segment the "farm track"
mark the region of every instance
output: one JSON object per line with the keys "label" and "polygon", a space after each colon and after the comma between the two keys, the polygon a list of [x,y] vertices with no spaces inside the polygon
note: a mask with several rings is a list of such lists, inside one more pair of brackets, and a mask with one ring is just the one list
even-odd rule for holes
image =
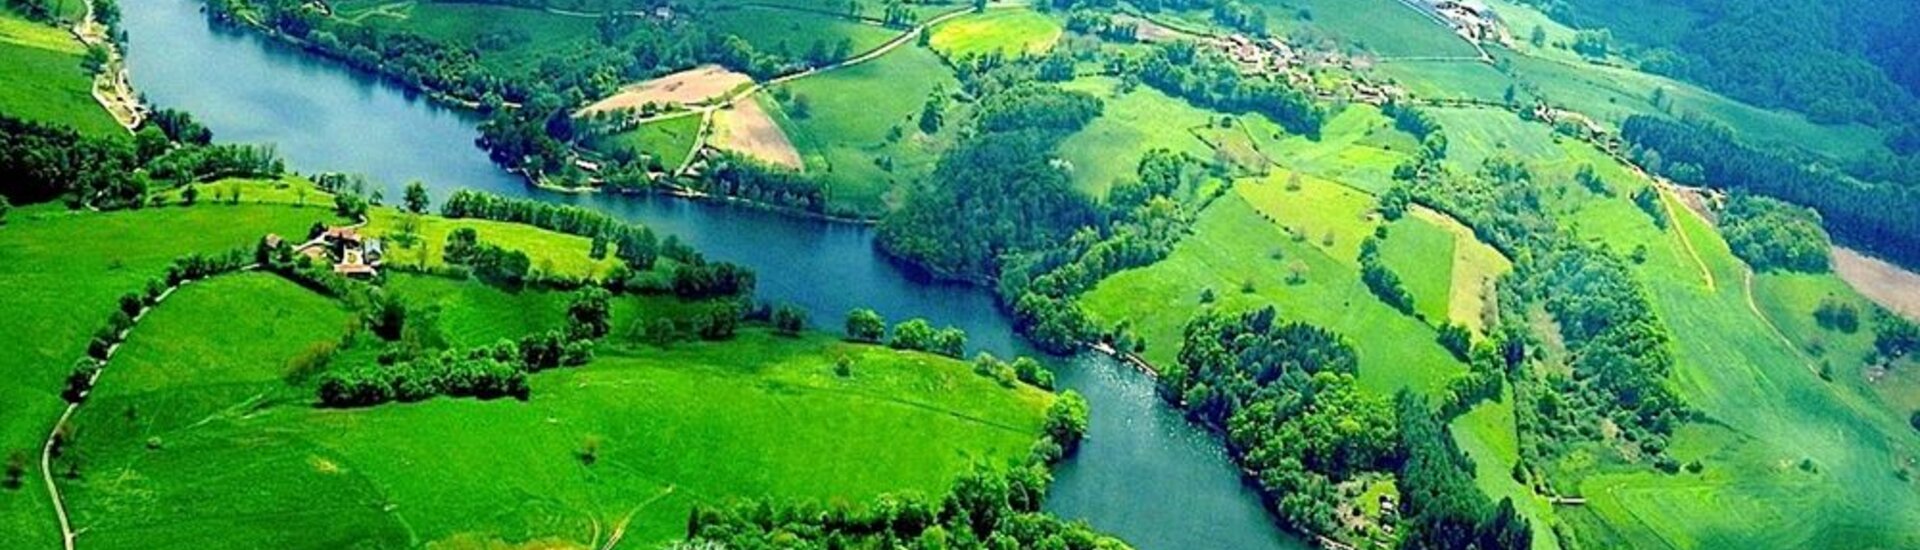
{"label": "farm track", "polygon": [[1818,377],[1820,373],[1819,370],[1813,363],[1787,335],[1759,307],[1753,289],[1754,273],[1752,269],[1748,267],[1743,274],[1744,298],[1751,311],[1783,345],[1793,352],[1810,371]]}

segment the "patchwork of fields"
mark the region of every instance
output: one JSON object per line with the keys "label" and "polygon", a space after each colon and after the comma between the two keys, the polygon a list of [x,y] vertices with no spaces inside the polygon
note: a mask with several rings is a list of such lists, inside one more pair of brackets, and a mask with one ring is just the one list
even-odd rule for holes
{"label": "patchwork of fields", "polygon": [[86,133],[98,135],[120,134],[124,131],[92,96],[93,73],[82,62],[87,50],[68,30],[26,21],[0,7],[0,67],[4,67],[6,75],[0,82],[0,113],[31,121],[67,126]]}

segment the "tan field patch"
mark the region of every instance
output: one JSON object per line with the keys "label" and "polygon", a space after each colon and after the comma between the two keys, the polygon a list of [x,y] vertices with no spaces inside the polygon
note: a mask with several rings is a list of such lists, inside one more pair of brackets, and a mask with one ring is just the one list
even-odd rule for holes
{"label": "tan field patch", "polygon": [[1454,235],[1455,243],[1448,306],[1449,321],[1463,324],[1476,333],[1484,334],[1490,318],[1497,314],[1493,298],[1497,279],[1512,268],[1511,262],[1496,249],[1478,240],[1474,232],[1456,219],[1428,208],[1416,206],[1412,211],[1417,216],[1446,230]]}
{"label": "tan field patch", "polygon": [[743,154],[773,164],[797,170],[803,169],[804,165],[800,154],[776,121],[770,116],[757,98],[748,98],[715,113],[713,130],[709,143],[714,147]]}
{"label": "tan field patch", "polygon": [[1832,255],[1834,271],[1850,286],[1879,305],[1910,319],[1920,322],[1920,274],[1905,270],[1888,262],[1843,247],[1835,246]]}
{"label": "tan field patch", "polygon": [[649,81],[624,87],[617,93],[594,103],[583,109],[582,113],[624,109],[637,109],[648,103],[667,105],[694,105],[720,97],[737,88],[752,84],[752,78],[716,65],[705,65],[671,74]]}

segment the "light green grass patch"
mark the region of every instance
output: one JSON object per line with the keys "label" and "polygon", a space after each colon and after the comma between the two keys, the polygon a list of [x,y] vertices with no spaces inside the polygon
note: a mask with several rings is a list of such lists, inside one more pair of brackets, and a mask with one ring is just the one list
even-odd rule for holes
{"label": "light green grass patch", "polygon": [[[624,526],[624,543],[650,547],[683,535],[690,507],[760,497],[855,503],[889,492],[940,493],[954,474],[975,462],[997,463],[1019,459],[1037,435],[1050,395],[1030,388],[1005,389],[956,360],[841,342],[817,335],[789,339],[751,328],[727,343],[683,343],[666,350],[601,348],[592,364],[537,374],[529,401],[447,399],[343,411],[310,407],[311,390],[272,382],[218,390],[233,396],[252,391],[276,397],[233,405],[217,400],[194,404],[203,418],[189,423],[149,422],[120,412],[149,410],[160,395],[208,395],[225,381],[167,377],[171,385],[141,393],[101,392],[80,418],[91,475],[67,483],[71,507],[95,544],[198,548],[211,533],[235,544],[311,548],[459,543],[600,546],[615,526]],[[133,339],[184,342],[176,346],[128,345],[126,370],[231,363],[193,322],[157,322],[137,330]],[[192,304],[217,297],[211,292],[184,294],[165,306],[244,320],[254,308],[236,305],[271,300],[319,313],[332,305],[302,305],[278,292],[260,293],[236,286],[220,288],[229,304]],[[265,350],[273,341],[257,326],[234,329]],[[852,377],[835,376],[832,363],[840,355],[853,359]],[[190,511],[155,503],[204,502]]]}
{"label": "light green grass patch", "polygon": [[66,30],[21,19],[8,12],[0,11],[0,66],[5,68],[5,77],[0,79],[0,114],[31,121],[66,126],[86,134],[99,136],[124,135],[124,131],[112,117],[91,95],[93,76],[83,65],[82,57],[86,49]]}
{"label": "light green grass patch", "polygon": [[933,50],[951,59],[972,55],[983,55],[996,52],[1010,56],[1047,51],[1063,34],[1065,28],[1052,17],[1029,9],[996,9],[956,18],[941,24],[933,30],[929,43]]}
{"label": "light green grass patch", "polygon": [[1332,257],[1357,269],[1360,244],[1382,223],[1375,211],[1377,203],[1374,197],[1350,187],[1309,175],[1299,176],[1300,190],[1295,191],[1286,189],[1297,173],[1278,172],[1263,180],[1237,186],[1235,190],[1264,217],[1303,236],[1303,244],[1318,248]]}
{"label": "light green grass patch", "polygon": [[697,114],[688,114],[654,121],[616,134],[593,136],[589,141],[589,147],[599,151],[627,150],[639,154],[646,154],[658,159],[665,169],[674,170],[686,161],[698,137],[703,117]]}
{"label": "light green grass patch", "polygon": [[1402,280],[1404,286],[1414,300],[1415,311],[1431,323],[1449,322],[1457,252],[1455,235],[1419,216],[1407,216],[1387,225],[1388,235],[1381,245],[1380,253],[1382,262]]}
{"label": "light green grass patch", "polygon": [[1478,56],[1472,46],[1441,23],[1396,0],[1258,0],[1250,3],[1263,9],[1268,17],[1270,33],[1283,36],[1303,28],[1323,32],[1387,58],[1400,57],[1461,57]]}
{"label": "light green grass patch", "polygon": [[1446,162],[1455,170],[1468,173],[1478,169],[1487,158],[1503,158],[1530,162],[1554,160],[1560,157],[1560,150],[1555,144],[1560,138],[1546,125],[1523,120],[1513,113],[1502,110],[1475,108],[1437,108],[1428,110],[1444,129],[1449,143]]}
{"label": "light green grass patch", "polygon": [[537,9],[496,5],[423,1],[376,6],[364,12],[343,12],[340,17],[357,20],[360,24],[412,32],[449,44],[472,45],[480,52],[481,60],[499,71],[532,70],[541,58],[566,51],[574,45],[596,38],[595,19],[556,14]]}
{"label": "light green grass patch", "polygon": [[[1192,133],[1191,129],[1209,124],[1218,117],[1215,113],[1197,108],[1183,101],[1142,85],[1125,94],[1117,93],[1117,79],[1097,77],[1076,80],[1063,85],[1067,89],[1093,94],[1104,102],[1102,115],[1062,142],[1058,148],[1059,156],[1072,166],[1072,180],[1077,188],[1090,197],[1101,198],[1115,181],[1134,178],[1141,158],[1149,151],[1160,148],[1191,154],[1203,159],[1212,159],[1211,148]],[[1244,120],[1258,117],[1240,117]]]}
{"label": "light green grass patch", "polygon": [[[175,258],[191,252],[214,253],[251,246],[266,232],[298,233],[316,221],[333,219],[327,211],[251,205],[205,205],[189,208],[161,208],[105,213],[73,213],[53,204],[14,209],[0,231],[0,286],[8,290],[0,295],[0,332],[10,344],[0,358],[0,374],[10,382],[0,386],[0,423],[0,453],[35,456],[65,402],[58,396],[71,366],[84,354],[89,337],[105,323],[121,294],[141,290],[148,279],[160,277]],[[43,490],[0,491],[0,541],[57,541],[59,536],[51,520],[53,512]],[[38,464],[33,461],[28,476],[37,480]]]}
{"label": "light green grass patch", "polygon": [[[960,88],[949,67],[927,49],[906,45],[868,62],[786,83],[792,97],[780,104],[781,114],[774,115],[802,155],[807,171],[822,178],[828,187],[829,197],[838,212],[877,215],[901,199],[896,190],[930,172],[945,141],[959,124],[950,123],[935,137],[919,133],[916,119],[929,95],[937,88],[952,91]],[[795,106],[796,102],[806,102],[805,116]]]}
{"label": "light green grass patch", "polygon": [[1455,443],[1473,460],[1475,481],[1480,490],[1493,500],[1511,499],[1516,510],[1531,523],[1534,534],[1531,548],[1537,550],[1561,548],[1550,527],[1557,520],[1553,508],[1548,499],[1512,478],[1512,468],[1519,459],[1519,445],[1511,397],[1504,396],[1499,400],[1484,401],[1452,421],[1450,427]]}
{"label": "light green grass patch", "polygon": [[877,48],[897,36],[898,32],[874,23],[857,20],[841,15],[831,15],[814,11],[762,7],[750,4],[728,9],[716,10],[704,16],[704,22],[714,31],[739,36],[758,50],[798,57],[805,55],[816,41],[829,48],[841,40],[849,42],[849,55],[857,55]]}
{"label": "light green grass patch", "polygon": [[1319,140],[1285,133],[1275,124],[1261,117],[1244,117],[1240,119],[1248,128],[1260,150],[1282,167],[1302,171],[1378,194],[1392,185],[1392,169],[1408,159],[1419,144],[1409,135],[1395,129],[1376,107],[1357,104],[1348,106],[1327,120]]}

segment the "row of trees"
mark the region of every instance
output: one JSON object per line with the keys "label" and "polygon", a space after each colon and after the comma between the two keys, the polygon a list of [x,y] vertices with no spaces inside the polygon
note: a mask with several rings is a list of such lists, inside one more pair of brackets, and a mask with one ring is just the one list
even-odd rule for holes
{"label": "row of trees", "polygon": [[1385,265],[1380,256],[1380,237],[1370,236],[1361,242],[1359,261],[1361,266],[1361,278],[1370,291],[1384,303],[1405,315],[1413,315],[1414,301],[1412,294],[1407,291],[1398,275]]}
{"label": "row of trees", "polygon": [[[1920,266],[1920,217],[1912,216],[1911,205],[1920,203],[1920,189],[1910,186],[1853,180],[1842,174],[1775,153],[1746,146],[1736,141],[1729,130],[1698,123],[1679,122],[1656,117],[1634,116],[1622,125],[1622,137],[1639,147],[1657,150],[1669,167],[1677,162],[1698,165],[1703,170],[1705,180],[1715,185],[1813,207],[1830,224],[1829,229],[1844,242],[1874,251],[1893,261],[1910,266]],[[1650,170],[1661,172],[1664,167],[1648,166]]]}

